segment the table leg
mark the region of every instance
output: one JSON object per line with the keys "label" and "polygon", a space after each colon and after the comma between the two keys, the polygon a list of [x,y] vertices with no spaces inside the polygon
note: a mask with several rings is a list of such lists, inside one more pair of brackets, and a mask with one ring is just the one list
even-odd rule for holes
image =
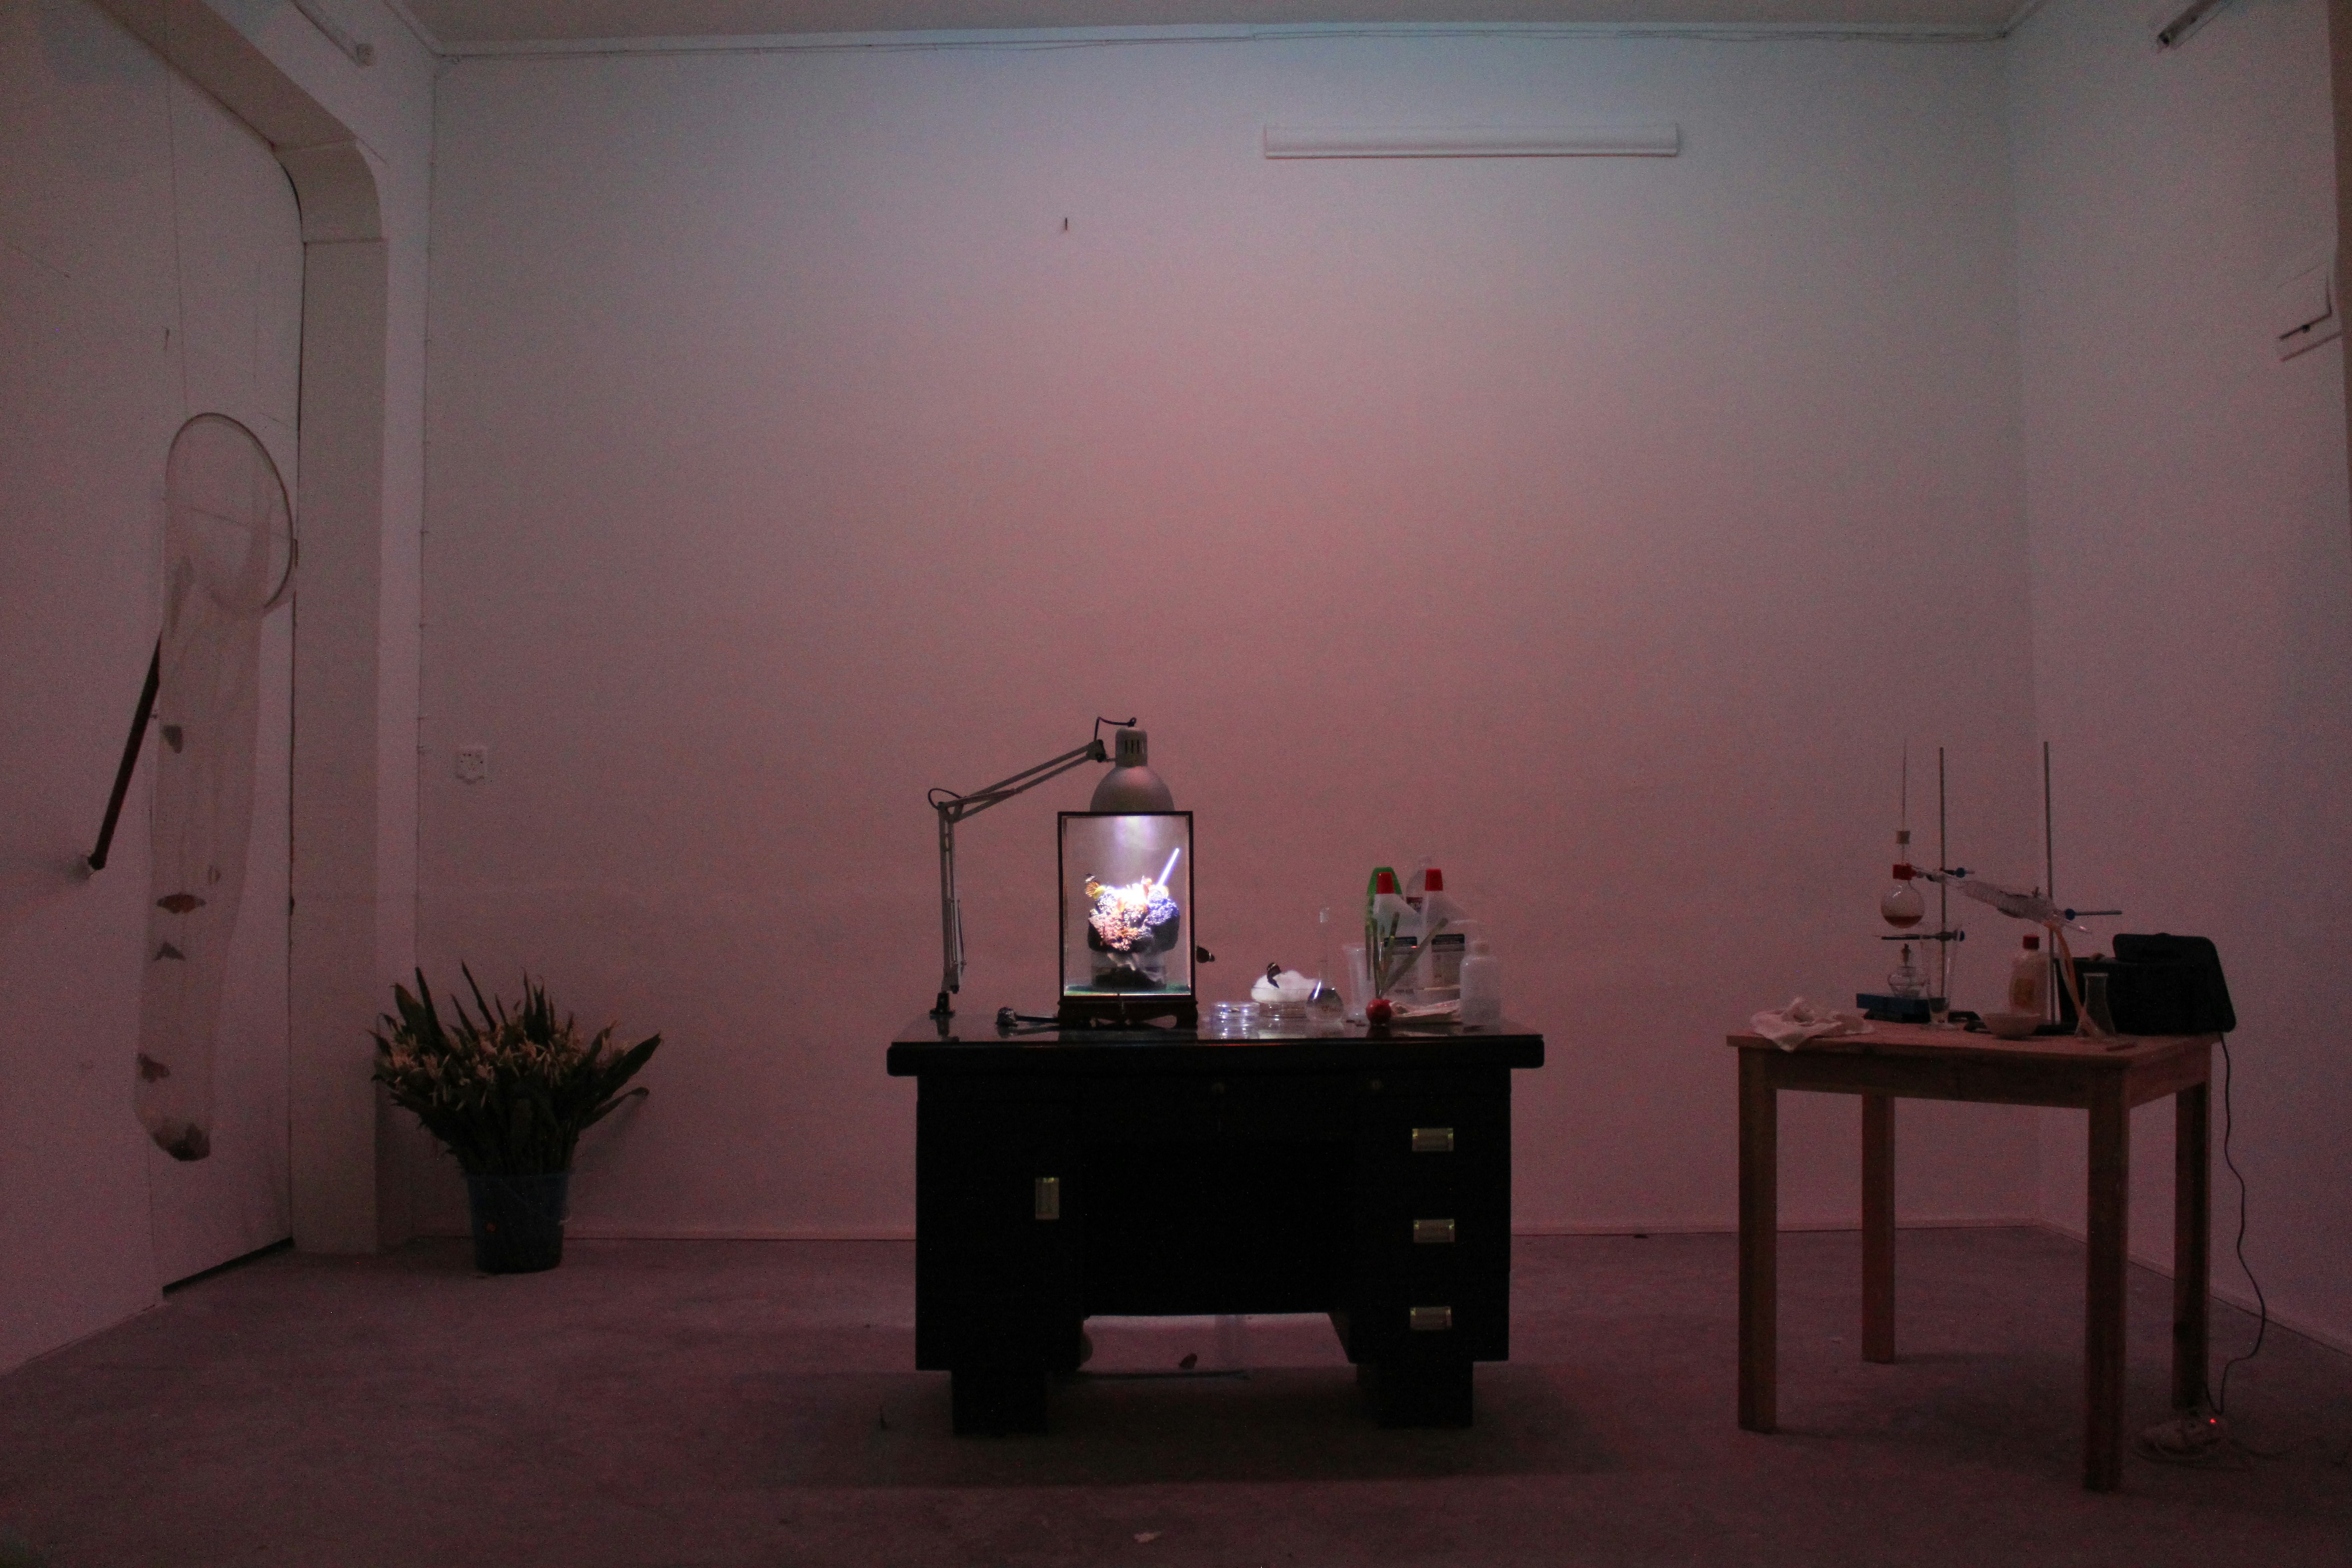
{"label": "table leg", "polygon": [[2126,1287],[2128,1219],[2129,1118],[2123,1074],[2111,1074],[2111,1082],[2095,1089],[2088,1109],[2088,1152],[2084,1485],[2091,1490],[2113,1490],[2119,1485],[2126,1358]]}
{"label": "table leg", "polygon": [[1738,1119],[1739,1241],[1738,1262],[1738,1425],[1744,1429],[1769,1434],[1776,1426],[1777,1337],[1777,1094],[1767,1075],[1769,1065],[1760,1051],[1741,1050],[1739,1056]]}
{"label": "table leg", "polygon": [[1887,1363],[1896,1361],[1895,1322],[1895,1100],[1887,1095],[1863,1095],[1863,1355],[1865,1362]]}
{"label": "table leg", "polygon": [[2179,1410],[2200,1409],[2207,1405],[2210,1327],[2210,1081],[2181,1089],[2176,1096],[2176,1139],[2172,1403]]}

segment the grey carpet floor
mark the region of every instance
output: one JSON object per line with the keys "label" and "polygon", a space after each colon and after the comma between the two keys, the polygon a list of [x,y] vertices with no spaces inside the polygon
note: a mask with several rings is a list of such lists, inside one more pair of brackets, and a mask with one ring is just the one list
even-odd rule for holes
{"label": "grey carpet floor", "polygon": [[[376,1259],[275,1255],[175,1291],[158,1310],[0,1378],[0,1521],[59,1568],[231,1564],[411,1565],[930,1564],[1000,1568],[1041,1564],[2352,1564],[2352,1359],[2280,1331],[2231,1381],[2231,1415],[2249,1452],[2230,1468],[2187,1469],[2127,1456],[2120,1493],[2086,1495],[2079,1482],[2082,1248],[2055,1233],[2022,1228],[1903,1232],[1899,1364],[1866,1365],[1858,1357],[1858,1238],[1851,1233],[1783,1237],[1780,1435],[1759,1437],[1735,1427],[1735,1242],[1729,1236],[1521,1238],[1515,1247],[1513,1361],[1477,1371],[1478,1422],[1467,1431],[1387,1432],[1368,1423],[1329,1330],[1311,1319],[1252,1320],[1240,1350],[1247,1375],[1114,1376],[1222,1364],[1213,1321],[1101,1323],[1090,1373],[1056,1386],[1049,1435],[982,1440],[950,1436],[946,1377],[912,1371],[912,1247],[895,1243],[576,1242],[557,1272],[493,1279],[474,1275],[463,1243],[427,1241]],[[2168,1282],[2132,1271],[2129,1427],[2167,1415]],[[2252,1339],[2252,1319],[2217,1306],[2216,1363]]]}

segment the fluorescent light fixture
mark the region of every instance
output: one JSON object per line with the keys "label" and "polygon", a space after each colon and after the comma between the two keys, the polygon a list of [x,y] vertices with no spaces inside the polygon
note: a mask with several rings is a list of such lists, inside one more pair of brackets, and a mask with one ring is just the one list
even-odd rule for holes
{"label": "fluorescent light fixture", "polygon": [[1679,126],[1672,122],[1612,126],[1424,127],[1312,127],[1267,125],[1264,129],[1264,154],[1267,159],[1331,158],[1634,156],[1675,156],[1680,152]]}

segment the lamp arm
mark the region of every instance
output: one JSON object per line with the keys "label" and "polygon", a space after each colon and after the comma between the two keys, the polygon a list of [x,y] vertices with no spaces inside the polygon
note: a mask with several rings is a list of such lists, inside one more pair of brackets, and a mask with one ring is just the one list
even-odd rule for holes
{"label": "lamp arm", "polygon": [[1082,746],[966,795],[934,790],[930,803],[938,816],[942,910],[942,973],[940,988],[931,1016],[943,1020],[952,1016],[950,996],[960,992],[963,963],[960,910],[955,870],[955,825],[961,820],[1045,783],[1087,762],[1108,761],[1108,752],[1099,736]]}
{"label": "lamp arm", "polygon": [[931,805],[943,814],[950,813],[957,821],[1019,795],[1085,763],[1108,761],[1108,751],[1099,738],[1079,748],[1024,771],[981,790],[964,795],[934,790]]}

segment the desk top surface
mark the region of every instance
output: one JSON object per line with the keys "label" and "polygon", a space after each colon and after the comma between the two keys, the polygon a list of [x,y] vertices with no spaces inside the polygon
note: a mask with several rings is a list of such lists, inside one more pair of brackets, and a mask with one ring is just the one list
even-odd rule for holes
{"label": "desk top surface", "polygon": [[[1802,1043],[1791,1054],[1871,1055],[1920,1058],[1966,1057],[2012,1064],[2042,1062],[2076,1068],[2129,1068],[2210,1047],[2221,1037],[2211,1035],[2121,1037],[2112,1041],[2089,1040],[2074,1036],[2039,1036],[2018,1040],[2002,1039],[1987,1033],[1973,1033],[1919,1025],[1872,1022],[1869,1034],[1821,1038]],[[1749,1031],[1727,1036],[1727,1045],[1741,1050],[1779,1050],[1774,1042]]]}
{"label": "desk top surface", "polygon": [[1539,1068],[1544,1062],[1543,1037],[1509,1021],[1492,1028],[1465,1029],[1454,1025],[1395,1023],[1378,1035],[1362,1023],[1327,1026],[1333,1032],[1266,1034],[1244,1038],[1222,1038],[1191,1028],[1065,1029],[1048,1026],[1028,1032],[998,1030],[992,1016],[976,1011],[940,1022],[926,1013],[909,1022],[888,1047],[888,1073],[897,1077],[931,1072],[1342,1072],[1364,1068]]}

